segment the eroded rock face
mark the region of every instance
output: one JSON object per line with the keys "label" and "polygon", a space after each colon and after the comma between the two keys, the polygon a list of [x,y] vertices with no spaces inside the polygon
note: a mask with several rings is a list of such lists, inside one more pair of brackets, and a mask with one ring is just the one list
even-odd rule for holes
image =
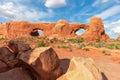
{"label": "eroded rock face", "polygon": [[58,80],[103,80],[102,77],[101,73],[98,68],[95,64],[93,60],[91,59],[86,59],[78,57],[75,57],[71,59],[69,67],[67,71],[64,75],[57,79]]}
{"label": "eroded rock face", "polygon": [[0,38],[7,38],[8,37],[7,28],[6,24],[4,24],[0,23]]}
{"label": "eroded rock face", "polygon": [[85,33],[81,36],[87,41],[91,41],[102,40],[106,40],[110,39],[108,35],[105,33],[104,28],[104,24],[102,23],[102,19],[101,18],[93,17],[92,17],[90,21],[89,28],[86,32],[87,33]]}
{"label": "eroded rock face", "polygon": [[8,38],[12,38],[25,37],[31,36],[31,32],[33,32],[35,30],[42,30],[44,32],[44,36],[48,36],[51,35],[52,32],[51,31],[52,28],[54,27],[55,23],[33,23],[22,21],[18,21],[14,22],[10,22],[6,23],[7,29],[8,27],[7,33],[8,31]]}
{"label": "eroded rock face", "polygon": [[109,36],[105,33],[104,28],[104,24],[103,26],[102,19],[100,18],[95,17],[91,18],[89,26],[88,24],[74,23],[69,23],[65,20],[60,20],[56,23],[32,23],[23,21],[19,21],[9,22],[5,24],[0,24],[0,29],[2,29],[2,31],[0,31],[0,37],[14,38],[25,37],[34,36],[38,36],[37,30],[42,30],[43,32],[44,33],[40,36],[46,37],[61,38],[59,39],[68,38],[73,38],[77,36],[76,33],[79,29],[85,29],[86,31],[82,36],[85,40],[86,41],[94,41],[99,39],[100,40],[105,40],[109,39]]}
{"label": "eroded rock face", "polygon": [[20,59],[27,63],[28,64],[38,73],[39,73],[40,77],[41,75],[41,80],[56,80],[61,74],[62,76],[62,70],[60,66],[58,57],[56,53],[52,48],[48,47],[42,47],[40,48],[35,48],[37,49],[27,51],[26,53],[21,55]]}
{"label": "eroded rock face", "polygon": [[120,34],[117,39],[118,40],[120,40]]}

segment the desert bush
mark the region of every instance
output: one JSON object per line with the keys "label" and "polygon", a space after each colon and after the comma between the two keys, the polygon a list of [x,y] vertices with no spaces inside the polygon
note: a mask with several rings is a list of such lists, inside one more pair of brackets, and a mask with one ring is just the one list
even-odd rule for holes
{"label": "desert bush", "polygon": [[65,45],[61,46],[57,46],[57,48],[69,48],[69,46],[63,46]]}
{"label": "desert bush", "polygon": [[106,52],[106,50],[103,50],[102,52],[104,55],[111,56],[111,54]]}
{"label": "desert bush", "polygon": [[106,53],[105,49],[104,51],[103,49],[102,53]]}
{"label": "desert bush", "polygon": [[7,40],[7,38],[0,38],[0,40]]}
{"label": "desert bush", "polygon": [[120,44],[116,44],[115,49],[120,49]]}
{"label": "desert bush", "polygon": [[113,44],[108,44],[106,47],[109,49],[115,49],[115,46],[117,45]]}
{"label": "desert bush", "polygon": [[96,43],[95,46],[97,48],[101,48],[102,46],[102,44],[100,43]]}
{"label": "desert bush", "polygon": [[92,42],[89,42],[85,45],[88,46],[94,46],[96,44]]}
{"label": "desert bush", "polygon": [[78,37],[76,38],[72,39],[74,38],[68,40],[71,42],[74,43],[80,43],[84,42],[84,39],[82,37]]}
{"label": "desert bush", "polygon": [[80,49],[82,49],[87,46],[84,44],[79,44],[78,47]]}
{"label": "desert bush", "polygon": [[46,46],[44,42],[43,41],[39,41],[38,43],[38,47],[45,47]]}
{"label": "desert bush", "polygon": [[96,42],[99,43],[100,41],[101,40],[97,39]]}
{"label": "desert bush", "polygon": [[84,49],[82,50],[89,51],[89,48],[82,48]]}

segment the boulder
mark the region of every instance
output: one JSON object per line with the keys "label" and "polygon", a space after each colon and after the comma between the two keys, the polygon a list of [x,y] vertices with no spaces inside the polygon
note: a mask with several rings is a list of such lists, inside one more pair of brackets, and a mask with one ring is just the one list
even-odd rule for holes
{"label": "boulder", "polygon": [[31,78],[26,71],[21,68],[15,68],[13,69],[12,69],[6,72],[0,73],[0,80],[33,80]]}
{"label": "boulder", "polygon": [[56,53],[52,48],[48,47],[42,47],[40,48],[36,48],[32,50],[30,50],[26,52],[23,54],[21,54],[20,59],[28,64],[40,75],[42,80],[55,80],[60,76],[62,75],[62,68],[61,68],[59,63],[59,59]]}
{"label": "boulder", "polygon": [[58,80],[103,80],[102,77],[101,73],[98,68],[94,62],[91,58],[86,59],[79,57],[75,57],[70,60],[70,64],[68,69],[66,73],[64,75],[57,79]]}

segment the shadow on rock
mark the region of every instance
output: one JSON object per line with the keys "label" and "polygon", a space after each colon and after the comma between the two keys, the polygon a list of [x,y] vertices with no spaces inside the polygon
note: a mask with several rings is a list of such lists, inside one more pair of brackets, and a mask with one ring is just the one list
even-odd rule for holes
{"label": "shadow on rock", "polygon": [[103,78],[103,80],[108,80],[108,79],[104,73],[102,71],[101,74]]}
{"label": "shadow on rock", "polygon": [[63,70],[63,74],[66,73],[69,67],[70,59],[60,59],[60,66],[61,66]]}

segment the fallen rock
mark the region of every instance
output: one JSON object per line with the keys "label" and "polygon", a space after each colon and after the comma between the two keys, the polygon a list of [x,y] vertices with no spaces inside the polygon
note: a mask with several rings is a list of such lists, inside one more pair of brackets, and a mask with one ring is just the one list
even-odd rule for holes
{"label": "fallen rock", "polygon": [[21,68],[15,68],[13,69],[12,69],[6,72],[2,73],[0,73],[0,80],[33,80],[31,78],[26,71],[25,71]]}
{"label": "fallen rock", "polygon": [[27,63],[28,64],[38,73],[39,73],[40,77],[41,75],[41,80],[55,80],[60,76],[62,75],[62,70],[59,63],[60,62],[58,57],[56,53],[52,48],[48,47],[42,47],[40,48],[35,48],[34,50],[30,50],[26,52],[23,54],[21,54],[20,59]]}
{"label": "fallen rock", "polygon": [[89,58],[90,59],[86,59],[78,57],[79,58],[76,57],[75,59],[75,57],[71,59],[69,67],[67,71],[64,75],[57,79],[58,80],[103,80],[102,77],[101,73],[98,68],[95,64],[93,60]]}

